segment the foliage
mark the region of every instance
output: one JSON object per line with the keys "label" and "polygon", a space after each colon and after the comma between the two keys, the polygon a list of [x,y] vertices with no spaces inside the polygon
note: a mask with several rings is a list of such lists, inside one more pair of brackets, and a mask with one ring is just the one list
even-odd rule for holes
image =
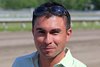
{"label": "foliage", "polygon": [[47,1],[55,1],[64,5],[67,9],[74,10],[87,10],[96,9],[100,9],[100,0],[0,0],[0,8],[7,8],[5,9],[9,8],[7,9],[11,8],[9,9],[15,9],[28,8],[37,7],[38,5],[43,3]]}
{"label": "foliage", "polygon": [[67,9],[76,10],[84,10],[86,8],[86,4],[90,4],[88,3],[92,1],[88,0],[53,0],[55,1],[63,4]]}
{"label": "foliage", "polygon": [[100,10],[100,0],[92,0],[92,4],[94,4],[94,9],[99,10]]}

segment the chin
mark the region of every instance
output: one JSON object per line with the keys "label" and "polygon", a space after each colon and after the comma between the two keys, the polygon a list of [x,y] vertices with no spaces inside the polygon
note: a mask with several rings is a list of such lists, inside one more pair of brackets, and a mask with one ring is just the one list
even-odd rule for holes
{"label": "chin", "polygon": [[56,55],[49,53],[48,54],[44,54],[45,58],[52,59],[56,57]]}

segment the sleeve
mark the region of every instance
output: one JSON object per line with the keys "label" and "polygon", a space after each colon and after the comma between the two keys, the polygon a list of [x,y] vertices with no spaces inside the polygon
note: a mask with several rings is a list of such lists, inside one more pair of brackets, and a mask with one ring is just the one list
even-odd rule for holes
{"label": "sleeve", "polygon": [[20,63],[19,59],[16,59],[12,65],[12,67],[21,67],[20,64]]}

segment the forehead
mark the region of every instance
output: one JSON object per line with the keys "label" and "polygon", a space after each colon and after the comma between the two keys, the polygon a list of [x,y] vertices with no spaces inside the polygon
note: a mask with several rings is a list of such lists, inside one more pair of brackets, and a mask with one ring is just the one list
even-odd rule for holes
{"label": "forehead", "polygon": [[47,28],[45,29],[56,28],[66,28],[65,21],[66,20],[62,17],[56,16],[45,17],[47,16],[44,16],[37,18],[35,22],[34,28],[45,28],[43,29]]}

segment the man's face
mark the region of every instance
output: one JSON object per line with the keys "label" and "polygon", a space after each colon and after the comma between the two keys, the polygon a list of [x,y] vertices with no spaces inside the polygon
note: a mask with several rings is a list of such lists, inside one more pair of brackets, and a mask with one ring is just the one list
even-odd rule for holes
{"label": "man's face", "polygon": [[67,43],[69,35],[66,30],[66,27],[64,18],[63,18],[56,16],[52,16],[48,18],[47,18],[44,16],[43,16],[39,18],[34,22],[36,22],[34,26],[34,29],[32,30],[34,37],[35,45],[37,49],[40,54],[40,55],[44,56],[48,58],[53,58],[59,54],[63,51],[64,51],[65,45]]}

